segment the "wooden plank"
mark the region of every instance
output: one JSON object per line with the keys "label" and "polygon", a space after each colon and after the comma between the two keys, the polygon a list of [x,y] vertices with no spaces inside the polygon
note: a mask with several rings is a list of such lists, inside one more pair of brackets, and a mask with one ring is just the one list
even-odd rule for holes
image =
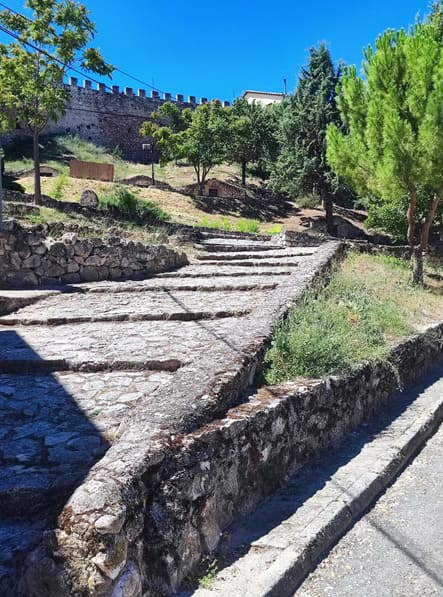
{"label": "wooden plank", "polygon": [[89,162],[77,160],[71,160],[70,165],[70,176],[77,178],[88,179],[112,182],[114,179],[114,165],[112,164]]}

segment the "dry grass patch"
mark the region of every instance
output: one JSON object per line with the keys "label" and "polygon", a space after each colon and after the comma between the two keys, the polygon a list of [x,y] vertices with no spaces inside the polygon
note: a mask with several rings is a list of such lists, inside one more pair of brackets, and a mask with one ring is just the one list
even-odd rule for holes
{"label": "dry grass patch", "polygon": [[271,384],[302,377],[317,378],[325,375],[342,373],[361,361],[386,358],[393,344],[425,327],[443,320],[443,297],[432,288],[411,287],[409,263],[394,257],[350,254],[346,259],[339,270],[333,274],[330,284],[317,295],[308,295],[292,310],[287,319],[279,324],[274,334],[272,347],[267,356],[268,367],[267,379]]}

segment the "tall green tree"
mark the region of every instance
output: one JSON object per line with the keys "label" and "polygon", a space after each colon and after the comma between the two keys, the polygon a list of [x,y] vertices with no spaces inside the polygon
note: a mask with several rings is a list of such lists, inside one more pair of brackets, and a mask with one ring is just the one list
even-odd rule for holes
{"label": "tall green tree", "polygon": [[0,62],[0,78],[2,90],[7,91],[7,96],[14,99],[14,110],[17,121],[28,125],[33,137],[33,153],[35,173],[34,197],[37,204],[41,201],[39,135],[50,120],[56,121],[64,112],[69,101],[69,93],[63,81],[69,68],[78,62],[83,69],[103,75],[110,75],[113,68],[105,62],[98,50],[87,46],[94,36],[95,26],[89,17],[85,6],[73,0],[26,0],[25,5],[30,11],[29,18],[17,13],[6,10],[0,12],[0,23],[15,36],[16,40],[8,44],[0,44],[0,54],[8,58]]}
{"label": "tall green tree", "polygon": [[429,232],[443,197],[443,42],[439,3],[430,18],[411,27],[409,32],[389,30],[377,38],[375,48],[369,46],[365,52],[362,76],[358,75],[355,67],[346,68],[343,76],[338,102],[341,113],[348,130],[344,132],[334,125],[330,126],[327,134],[329,163],[338,174],[346,178],[358,193],[374,197],[379,203],[404,210],[408,222],[407,237],[411,252],[414,283],[423,284],[423,253],[428,246]]}
{"label": "tall green tree", "polygon": [[258,161],[264,158],[267,154],[269,148],[274,140],[272,134],[272,124],[271,119],[265,107],[255,102],[249,104],[245,98],[237,98],[229,112],[229,133],[227,137],[227,157],[228,161],[239,163],[241,167],[242,186],[246,185],[246,169],[248,163]]}
{"label": "tall green tree", "polygon": [[271,175],[271,185],[275,190],[284,192],[294,199],[303,194],[314,194],[322,201],[326,214],[326,223],[328,232],[333,234],[333,199],[339,188],[339,181],[326,162],[326,129],[329,124],[334,123],[340,126],[340,117],[336,103],[336,87],[340,77],[340,69],[335,68],[329,50],[324,43],[317,48],[311,48],[307,67],[303,68],[294,95],[286,99],[283,107],[279,133],[281,151]]}
{"label": "tall green tree", "polygon": [[160,126],[156,121],[147,121],[141,126],[140,133],[154,138],[163,155],[163,161],[168,161],[174,159],[185,159],[194,169],[201,193],[209,171],[216,165],[222,163],[226,156],[226,141],[228,126],[228,116],[226,110],[222,107],[220,102],[215,100],[213,102],[199,105],[193,110],[185,110],[180,128],[185,126],[184,130],[178,130],[172,126]]}
{"label": "tall green tree", "polygon": [[189,108],[182,110],[173,102],[166,102],[161,104],[157,110],[152,113],[151,118],[159,125],[167,126],[174,134],[184,131],[189,126],[192,119],[192,112]]}

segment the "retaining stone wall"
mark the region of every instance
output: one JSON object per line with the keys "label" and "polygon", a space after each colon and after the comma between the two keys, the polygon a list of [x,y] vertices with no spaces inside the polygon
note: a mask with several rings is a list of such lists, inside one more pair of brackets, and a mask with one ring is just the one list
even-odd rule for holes
{"label": "retaining stone wall", "polygon": [[[70,571],[74,571],[81,586],[92,585],[96,595],[123,595],[131,597],[170,595],[204,555],[216,548],[222,531],[235,519],[253,509],[261,499],[270,494],[286,476],[326,449],[338,443],[342,437],[389,400],[402,386],[420,375],[443,356],[443,324],[402,343],[391,352],[391,364],[363,364],[347,375],[318,380],[285,383],[279,386],[264,388],[242,405],[232,408],[223,419],[210,423],[184,436],[178,432],[167,439],[155,434],[151,436],[149,453],[141,463],[128,453],[118,467],[131,468],[132,482],[124,487],[114,482],[106,484],[106,499],[100,497],[100,508],[97,512],[99,478],[75,492],[60,518],[60,528],[47,536],[46,545],[35,552],[29,562],[27,581],[31,585],[46,566],[45,553],[57,544]],[[59,597],[72,594],[80,585],[68,585],[63,574],[52,568]],[[71,530],[80,524],[85,531],[84,539],[89,545],[81,558]],[[89,529],[91,512],[95,512],[93,529]],[[93,573],[94,565],[101,573]]]}
{"label": "retaining stone wall", "polygon": [[212,423],[187,436],[176,438],[177,454],[173,462],[168,461],[157,474],[158,481],[148,500],[143,547],[144,564],[140,561],[138,565],[147,565],[147,586],[155,588],[148,595],[168,595],[192,569],[202,556],[215,549],[223,531],[236,519],[252,510],[259,501],[274,491],[286,476],[340,441],[343,437],[385,404],[407,383],[418,377],[443,357],[443,324],[400,344],[391,354],[391,363],[363,364],[347,375],[331,377],[324,380],[293,382],[262,389],[246,403],[229,411],[224,419]]}
{"label": "retaining stone wall", "polygon": [[13,223],[0,235],[0,286],[36,286],[44,284],[68,284],[113,279],[141,277],[180,267],[188,263],[186,255],[175,251],[162,245],[147,245],[123,240],[118,237],[110,238],[106,241],[99,238],[80,239],[73,233],[64,235],[60,240],[56,240],[36,228],[29,230]]}

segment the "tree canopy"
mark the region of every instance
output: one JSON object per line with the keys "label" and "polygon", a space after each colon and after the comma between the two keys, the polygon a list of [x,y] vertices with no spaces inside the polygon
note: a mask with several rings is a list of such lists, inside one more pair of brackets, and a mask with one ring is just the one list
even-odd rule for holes
{"label": "tree canopy", "polygon": [[246,168],[248,163],[258,161],[264,158],[269,152],[274,141],[272,127],[272,120],[267,109],[260,104],[255,102],[249,104],[246,98],[242,97],[235,100],[232,108],[228,109],[229,123],[229,133],[227,137],[227,145],[226,149],[228,161],[236,162],[241,165],[242,184],[246,185]]}
{"label": "tree canopy", "polygon": [[335,90],[340,77],[340,69],[335,68],[329,51],[324,43],[317,48],[311,48],[307,67],[303,68],[294,95],[285,100],[280,121],[279,136],[281,151],[272,173],[271,182],[274,189],[286,193],[294,199],[302,195],[311,194],[318,196],[325,205],[328,231],[332,233],[332,201],[339,188],[338,179],[326,162],[326,129],[329,124],[334,123],[340,128],[341,121],[335,98],[336,94]]}
{"label": "tree canopy", "polygon": [[87,46],[94,36],[95,24],[90,20],[86,6],[73,0],[26,0],[25,6],[31,10],[30,18],[9,10],[0,11],[0,22],[16,39],[8,44],[0,44],[0,76],[3,106],[1,120],[9,119],[12,111],[16,121],[27,125],[33,134],[34,142],[35,186],[35,199],[38,203],[41,196],[39,166],[39,134],[50,120],[57,120],[64,111],[69,101],[69,93],[63,81],[69,68],[77,64],[83,69],[103,75],[110,75],[113,68],[106,63],[97,49]]}
{"label": "tree canopy", "polygon": [[[228,119],[226,111],[222,106],[220,102],[215,100],[213,102],[199,105],[193,110],[183,110],[180,121],[174,109],[179,110],[174,105],[170,106],[166,102],[154,115],[154,121],[145,121],[140,130],[140,134],[153,137],[162,154],[162,160],[167,161],[174,159],[185,159],[193,166],[197,179],[198,184],[202,187],[210,170],[216,165],[222,163],[226,156],[226,142],[228,126]],[[158,121],[164,118],[169,119],[169,126],[161,126]]]}
{"label": "tree canopy", "polygon": [[367,47],[360,77],[355,66],[344,70],[338,101],[339,108],[346,127],[345,132],[331,123],[327,133],[327,158],[335,172],[347,179],[358,193],[370,196],[380,204],[395,206],[406,211],[408,225],[407,238],[412,250],[413,281],[420,284],[423,279],[423,252],[427,247],[430,227],[443,197],[443,48],[440,22],[434,15],[425,21],[414,25],[408,32],[389,30],[377,38],[375,48]]}

